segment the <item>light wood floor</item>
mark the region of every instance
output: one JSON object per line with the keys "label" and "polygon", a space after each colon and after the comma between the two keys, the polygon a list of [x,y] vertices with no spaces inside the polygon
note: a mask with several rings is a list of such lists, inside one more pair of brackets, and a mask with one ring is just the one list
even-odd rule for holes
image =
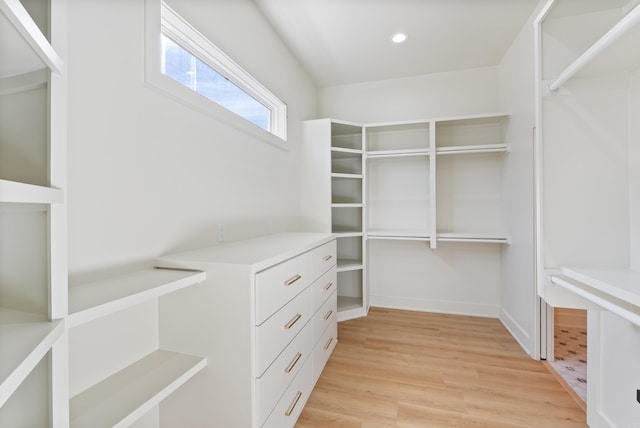
{"label": "light wood floor", "polygon": [[339,341],[298,421],[297,428],[321,427],[362,428],[394,427],[539,428],[586,427],[584,413],[541,362],[533,360],[524,352],[497,319],[482,318],[371,308],[368,317],[339,323]]}

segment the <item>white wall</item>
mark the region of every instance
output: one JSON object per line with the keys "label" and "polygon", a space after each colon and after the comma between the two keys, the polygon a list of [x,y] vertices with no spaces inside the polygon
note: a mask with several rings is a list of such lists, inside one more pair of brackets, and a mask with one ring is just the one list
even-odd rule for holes
{"label": "white wall", "polygon": [[[227,240],[296,227],[298,212],[298,145],[301,139],[300,121],[316,116],[316,88],[250,0],[197,2],[175,0],[168,2],[214,43],[285,102],[289,108],[289,151],[283,150],[198,112],[163,95],[144,82],[145,25],[144,0],[69,1],[69,51],[68,66],[69,88],[69,183],[68,187],[69,231],[69,269],[72,281],[134,264],[146,264],[160,254],[217,243],[219,223],[227,225]],[[79,366],[71,372],[71,389],[74,393],[157,346],[157,308],[153,305],[145,305],[108,320],[109,343],[100,344],[100,358],[94,358],[86,337],[103,337],[104,322],[71,331],[71,361],[89,361],[94,367]],[[141,328],[131,329],[127,323],[134,323]]]}
{"label": "white wall", "polygon": [[[428,243],[404,241],[370,241],[368,259],[370,271],[369,288],[371,305],[419,310],[498,317],[500,276],[500,246],[487,244],[443,243],[435,250],[430,250]],[[319,89],[319,102],[320,116],[365,123],[477,114],[501,111],[499,94],[498,67],[484,68],[324,88]]]}
{"label": "white wall", "polygon": [[507,139],[510,143],[511,149],[504,169],[503,184],[503,199],[508,202],[504,204],[502,217],[511,238],[511,245],[504,247],[502,256],[500,298],[500,319],[529,354],[535,354],[538,325],[535,318],[536,300],[534,273],[534,179],[533,128],[535,124],[535,79],[533,18],[538,14],[538,6],[515,40],[500,64],[499,75],[502,108],[511,114]]}
{"label": "white wall", "polygon": [[322,88],[319,92],[319,104],[320,116],[343,120],[368,123],[388,121],[433,118],[437,117],[463,115],[499,111],[498,82],[497,67],[483,68],[427,75]]}

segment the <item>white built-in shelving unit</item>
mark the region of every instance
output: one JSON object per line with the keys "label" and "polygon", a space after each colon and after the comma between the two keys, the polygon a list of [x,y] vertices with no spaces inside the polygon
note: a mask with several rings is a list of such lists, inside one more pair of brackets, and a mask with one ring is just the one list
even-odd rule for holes
{"label": "white built-in shelving unit", "polygon": [[[640,235],[640,126],[637,120],[640,107],[640,1],[614,0],[606,2],[584,2],[557,0],[547,2],[536,21],[537,141],[537,257],[538,295],[551,307],[568,307],[589,309],[589,322],[587,422],[593,427],[624,426],[640,421],[640,409],[636,400],[637,378],[629,375],[640,371],[636,356],[640,349],[640,335],[636,332],[640,321]],[[547,341],[551,350],[553,338],[549,335]]]}
{"label": "white built-in shelving unit", "polygon": [[509,148],[505,141],[508,114],[500,113],[465,117],[373,124],[365,125],[368,192],[368,206],[367,239],[429,240],[431,248],[436,248],[438,242],[459,242],[508,243],[509,239],[501,225],[501,157]]}
{"label": "white built-in shelving unit", "polygon": [[0,426],[64,426],[68,421],[67,372],[67,336],[64,318],[66,314],[66,209],[65,205],[66,167],[65,101],[66,83],[64,72],[65,28],[56,23],[64,17],[64,1],[22,3],[17,0],[1,0],[0,6],[0,136]]}
{"label": "white built-in shelving unit", "polygon": [[206,274],[199,272],[148,268],[135,272],[69,286],[67,260],[66,169],[66,75],[64,59],[66,54],[66,2],[62,0],[38,1],[0,0],[0,158],[0,426],[13,427],[128,426],[156,405],[205,366],[206,358],[159,349],[107,373],[97,361],[84,361],[90,368],[93,363],[101,379],[71,397],[70,343],[73,329],[113,316],[133,306],[157,301],[161,296],[203,281]]}
{"label": "white built-in shelving unit", "polygon": [[304,143],[301,175],[304,189],[309,189],[302,194],[302,210],[307,221],[306,229],[337,233],[338,321],[366,315],[368,308],[365,261],[366,257],[365,235],[366,203],[366,177],[363,140],[363,127],[359,124],[325,119],[304,122]]}
{"label": "white built-in shelving unit", "polygon": [[367,124],[358,124],[328,119],[305,121],[302,169],[302,211],[308,228],[338,233],[338,284],[339,320],[365,315],[368,309],[367,280],[367,242],[382,240],[409,241],[425,241],[434,250],[439,242],[499,244],[509,244],[509,237],[504,230],[501,218],[502,161],[509,148],[505,138],[509,115],[504,113],[460,117]]}

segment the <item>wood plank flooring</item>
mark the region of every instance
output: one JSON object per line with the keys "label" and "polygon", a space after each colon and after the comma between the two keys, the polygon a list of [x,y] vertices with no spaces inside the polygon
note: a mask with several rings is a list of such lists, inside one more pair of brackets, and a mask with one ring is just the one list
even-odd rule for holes
{"label": "wood plank flooring", "polygon": [[353,428],[410,427],[518,428],[529,427],[544,428],[585,427],[585,414],[542,363],[531,359],[520,347],[497,319],[483,318],[372,308],[367,317],[338,323],[339,341],[297,423],[296,428],[327,427]]}

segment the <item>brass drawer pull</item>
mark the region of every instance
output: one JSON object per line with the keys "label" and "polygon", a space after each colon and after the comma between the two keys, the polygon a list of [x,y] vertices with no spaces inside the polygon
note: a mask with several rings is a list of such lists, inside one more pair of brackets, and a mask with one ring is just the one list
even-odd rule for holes
{"label": "brass drawer pull", "polygon": [[328,311],[325,315],[323,319],[325,320],[325,321],[329,319],[333,313],[333,310],[332,309]]}
{"label": "brass drawer pull", "polygon": [[300,359],[302,355],[302,354],[298,352],[297,354],[289,365],[284,371],[286,372],[284,373],[290,373],[293,369],[297,363]]}
{"label": "brass drawer pull", "polygon": [[324,257],[323,260],[325,262],[326,262],[332,259],[333,257],[332,255],[328,255]]}
{"label": "brass drawer pull", "polygon": [[332,342],[333,341],[333,337],[330,337],[326,343],[323,347],[323,350],[327,350]]}
{"label": "brass drawer pull", "polygon": [[333,282],[328,283],[326,286],[325,286],[323,290],[326,291],[327,291],[333,286]]}
{"label": "brass drawer pull", "polygon": [[302,278],[302,276],[298,274],[293,277],[285,281],[284,284],[285,286],[289,286],[296,282],[297,281]]}
{"label": "brass drawer pull", "polygon": [[285,416],[289,416],[293,413],[294,409],[296,406],[302,395],[302,392],[298,390],[296,394],[295,398],[288,410],[285,412]]}
{"label": "brass drawer pull", "polygon": [[302,316],[301,314],[297,313],[295,317],[284,326],[285,329],[291,329],[293,326]]}

